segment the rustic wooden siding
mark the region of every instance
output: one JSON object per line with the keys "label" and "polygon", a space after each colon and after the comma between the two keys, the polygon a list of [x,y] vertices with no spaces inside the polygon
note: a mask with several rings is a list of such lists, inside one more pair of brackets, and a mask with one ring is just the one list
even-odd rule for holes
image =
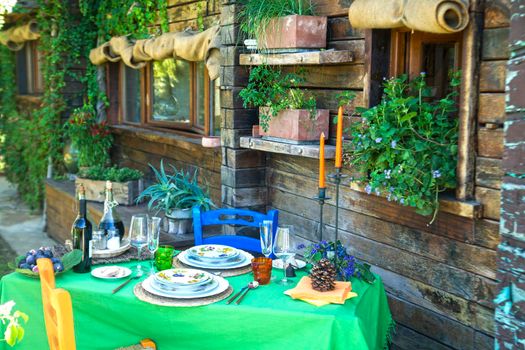
{"label": "rustic wooden siding", "polygon": [[[499,202],[502,173],[501,160],[503,153],[503,123],[505,119],[505,75],[508,56],[508,19],[507,2],[488,0],[485,9],[485,26],[481,48],[480,91],[478,123],[475,183],[475,199],[483,204],[482,218],[475,220],[441,212],[432,227],[427,225],[429,218],[417,215],[412,209],[394,204],[378,197],[351,190],[348,185],[343,186],[341,199],[340,238],[356,256],[372,264],[385,283],[391,308],[398,325],[398,331],[392,348],[401,349],[427,348],[432,349],[492,349],[494,340],[494,300],[496,287],[496,249],[499,242]],[[337,104],[334,96],[344,90],[353,90],[359,95],[354,105],[362,105],[365,73],[365,32],[351,27],[346,16],[351,1],[334,1],[318,0],[319,10],[329,17],[329,47],[353,50],[356,60],[352,64],[318,67],[305,67],[309,74],[304,86],[317,94],[319,107],[330,109],[332,117],[336,114]],[[267,153],[268,206],[280,210],[280,221],[293,224],[298,234],[306,240],[318,240],[318,205],[312,198],[316,195],[318,168],[317,160]],[[331,199],[325,209],[325,239],[334,239],[334,203]],[[334,197],[334,186],[328,186],[329,195]],[[336,136],[332,124],[330,138]]]}

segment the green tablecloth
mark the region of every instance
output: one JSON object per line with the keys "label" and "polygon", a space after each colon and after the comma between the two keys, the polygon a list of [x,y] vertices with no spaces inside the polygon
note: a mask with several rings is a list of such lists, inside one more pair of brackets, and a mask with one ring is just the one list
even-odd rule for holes
{"label": "green tablecloth", "polygon": [[[240,305],[226,305],[226,300],[206,306],[185,308],[156,306],[138,300],[132,293],[133,282],[113,296],[110,291],[122,282],[96,279],[89,274],[79,274],[68,272],[56,278],[56,286],[70,291],[73,303],[76,343],[79,350],[111,349],[120,346],[133,344],[146,337],[154,339],[160,349],[302,349],[384,349],[393,323],[382,283],[379,277],[372,286],[357,280],[352,281],[353,289],[359,296],[349,300],[343,305],[329,305],[318,307],[291,298],[283,294],[288,287],[271,284],[249,292]],[[46,349],[47,344],[42,309],[39,280],[13,273],[1,279],[1,304],[11,299],[17,303],[16,308],[28,314],[30,319],[26,327],[25,339],[14,349]],[[251,280],[251,274],[227,278],[236,292]],[[132,267],[137,263],[127,263],[120,265]],[[283,270],[273,271],[280,274]]]}

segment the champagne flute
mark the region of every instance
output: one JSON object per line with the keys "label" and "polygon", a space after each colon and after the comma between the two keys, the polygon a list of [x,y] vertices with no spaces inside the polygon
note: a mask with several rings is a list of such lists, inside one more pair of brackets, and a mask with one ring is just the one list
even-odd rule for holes
{"label": "champagne flute", "polygon": [[265,257],[269,258],[272,253],[273,245],[273,221],[269,220],[263,220],[260,224],[260,234],[261,252]]}
{"label": "champagne flute", "polygon": [[154,274],[155,270],[154,269],[154,255],[159,245],[160,227],[161,221],[161,217],[153,217],[148,220],[148,232],[147,247],[152,256],[152,259],[150,269],[150,274]]}
{"label": "champagne flute", "polygon": [[138,260],[140,260],[142,248],[146,246],[148,242],[148,237],[147,226],[148,216],[144,214],[137,215],[133,215],[131,220],[130,231],[130,244],[136,248],[138,252]]}
{"label": "champagne flute", "polygon": [[274,244],[273,251],[276,256],[282,260],[283,264],[283,279],[282,279],[276,283],[283,285],[288,285],[294,283],[294,282],[287,279],[286,274],[286,269],[288,261],[295,255],[296,251],[296,247],[293,241],[292,229],[293,227],[289,225],[278,225],[277,231]]}

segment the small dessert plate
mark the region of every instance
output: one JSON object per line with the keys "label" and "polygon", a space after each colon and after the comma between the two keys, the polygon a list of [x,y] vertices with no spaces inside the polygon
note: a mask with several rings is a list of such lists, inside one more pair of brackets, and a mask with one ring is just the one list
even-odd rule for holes
{"label": "small dessert plate", "polygon": [[[305,267],[306,266],[306,262],[302,260],[293,258],[288,261],[290,262],[295,269],[301,269]],[[283,262],[281,259],[277,259],[272,261],[272,265],[274,268],[281,269],[283,268]]]}
{"label": "small dessert plate", "polygon": [[119,266],[104,266],[95,269],[91,271],[91,275],[97,278],[106,279],[118,279],[126,277],[130,275],[132,271],[128,268]]}

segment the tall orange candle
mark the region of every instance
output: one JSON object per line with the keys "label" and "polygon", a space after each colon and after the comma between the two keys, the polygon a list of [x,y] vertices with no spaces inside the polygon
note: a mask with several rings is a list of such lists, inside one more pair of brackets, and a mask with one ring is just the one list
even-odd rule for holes
{"label": "tall orange candle", "polygon": [[319,188],[326,188],[325,181],[325,137],[324,132],[322,132],[320,138],[319,159]]}
{"label": "tall orange candle", "polygon": [[337,168],[341,168],[342,166],[342,145],[343,123],[343,108],[339,106],[337,123],[336,142],[336,146],[335,167]]}

